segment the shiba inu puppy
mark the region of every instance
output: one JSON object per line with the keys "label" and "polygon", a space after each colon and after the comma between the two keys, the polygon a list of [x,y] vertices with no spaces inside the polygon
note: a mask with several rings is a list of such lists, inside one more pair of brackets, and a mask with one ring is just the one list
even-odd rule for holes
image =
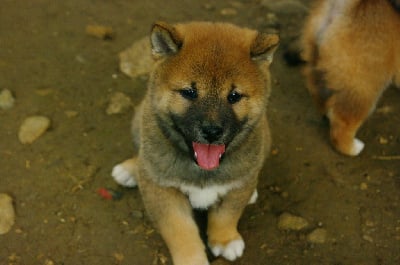
{"label": "shiba inu puppy", "polygon": [[151,44],[156,63],[149,81],[147,93],[142,103],[136,110],[132,125],[134,138],[139,150],[137,156],[115,166],[112,175],[118,183],[128,186],[138,185],[147,212],[167,244],[175,265],[209,265],[199,232],[192,215],[192,208],[208,209],[208,222],[207,233],[209,247],[216,256],[221,255],[230,261],[242,256],[245,244],[237,229],[238,221],[246,205],[256,199],[257,178],[270,147],[270,135],[266,113],[267,103],[270,92],[269,66],[279,42],[278,35],[263,34],[253,30],[223,23],[196,22],[173,25],[161,22],[154,24],[151,34]]}
{"label": "shiba inu puppy", "polygon": [[364,143],[355,137],[358,130],[369,115],[373,111],[380,96],[386,87],[392,83],[400,87],[400,0],[323,0],[316,3],[305,25],[302,40],[303,51],[302,55],[307,64],[305,71],[308,88],[320,111],[327,116],[330,122],[330,136],[332,144],[341,153],[352,156],[358,155],[364,149]]}

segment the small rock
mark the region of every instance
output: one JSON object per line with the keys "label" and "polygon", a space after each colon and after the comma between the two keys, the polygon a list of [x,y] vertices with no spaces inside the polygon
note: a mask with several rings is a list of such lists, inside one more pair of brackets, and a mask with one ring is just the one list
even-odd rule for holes
{"label": "small rock", "polygon": [[285,191],[281,193],[281,197],[285,199],[287,199],[289,197],[289,193],[286,191]]}
{"label": "small rock", "polygon": [[5,89],[0,92],[0,109],[6,110],[11,108],[14,106],[15,100],[12,94],[9,90]]}
{"label": "small rock", "polygon": [[132,105],[132,101],[131,100],[128,96],[121,92],[115,92],[111,97],[110,102],[106,110],[106,113],[109,115],[123,113],[127,111]]}
{"label": "small rock", "polygon": [[280,27],[280,23],[278,18],[275,13],[268,12],[265,18],[266,26],[269,28],[279,29]]}
{"label": "small rock", "polygon": [[314,230],[309,234],[307,236],[307,241],[310,243],[318,244],[322,244],[326,242],[327,234],[327,230],[323,228],[318,228]]}
{"label": "small rock", "polygon": [[35,92],[37,95],[43,96],[46,96],[51,94],[54,93],[54,89],[48,88],[39,88],[41,89],[36,89]]}
{"label": "small rock", "polygon": [[278,229],[283,230],[290,230],[299,231],[305,228],[309,225],[308,221],[304,218],[290,214],[291,213],[284,213],[279,216],[278,225]]}
{"label": "small rock", "polygon": [[234,8],[223,8],[220,12],[221,15],[226,16],[232,16],[237,15],[237,10]]}
{"label": "small rock", "polygon": [[151,55],[152,54],[150,42],[149,37],[145,37],[135,42],[131,47],[130,47],[119,54],[120,64],[120,70],[125,74],[133,78],[135,78],[141,75],[148,74],[150,73],[154,64],[153,59]]}
{"label": "small rock", "polygon": [[379,137],[379,142],[380,144],[385,145],[389,143],[389,140],[386,138],[382,136]]}
{"label": "small rock", "polygon": [[14,225],[15,219],[15,213],[14,208],[12,203],[12,199],[9,195],[2,193],[0,195],[0,235],[8,233],[13,225]]}
{"label": "small rock", "polygon": [[384,114],[388,114],[393,112],[393,107],[391,106],[383,106],[379,108],[376,111],[376,113]]}
{"label": "small rock", "polygon": [[204,3],[202,7],[205,9],[210,11],[215,9],[215,6],[213,4],[209,3]]}
{"label": "small rock", "polygon": [[271,150],[271,155],[275,156],[279,154],[279,149],[277,148],[275,148]]}
{"label": "small rock", "polygon": [[374,241],[372,237],[369,235],[365,234],[362,236],[363,240],[367,241],[371,243],[375,242]]}
{"label": "small rock", "polygon": [[32,116],[27,118],[23,121],[21,125],[18,133],[18,137],[21,143],[26,144],[30,144],[40,137],[50,126],[50,119],[44,116]]}
{"label": "small rock", "polygon": [[230,5],[235,8],[238,8],[239,9],[243,7],[243,3],[238,1],[232,1],[234,2],[230,2]]}
{"label": "small rock", "polygon": [[54,261],[50,260],[51,259],[46,259],[44,263],[44,265],[54,265],[55,264]]}
{"label": "small rock", "polygon": [[134,210],[131,212],[131,216],[135,219],[142,219],[144,215],[142,211],[138,210]]}
{"label": "small rock", "polygon": [[293,0],[282,0],[278,1],[274,0],[262,0],[260,4],[264,6],[273,12],[279,14],[286,14],[284,15],[293,14],[303,14],[301,15],[307,14],[309,9],[303,4],[299,1]]}
{"label": "small rock", "polygon": [[368,184],[364,182],[363,181],[360,185],[360,190],[364,190],[363,191],[368,189]]}
{"label": "small rock", "polygon": [[63,112],[65,113],[65,114],[68,118],[72,118],[78,116],[79,113],[77,111],[71,110],[67,110]]}
{"label": "small rock", "polygon": [[115,261],[118,263],[116,264],[120,264],[124,259],[124,255],[121,253],[116,252],[113,254]]}
{"label": "small rock", "polygon": [[100,39],[109,40],[113,39],[115,36],[113,29],[110,27],[98,25],[87,25],[86,28],[86,33],[89,35]]}

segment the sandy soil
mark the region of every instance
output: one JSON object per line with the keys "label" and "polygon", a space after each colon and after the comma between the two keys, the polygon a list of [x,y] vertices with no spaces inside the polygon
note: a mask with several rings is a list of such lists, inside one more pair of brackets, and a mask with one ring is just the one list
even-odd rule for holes
{"label": "sandy soil", "polygon": [[[0,111],[0,192],[13,196],[16,213],[16,223],[10,232],[0,236],[0,264],[47,264],[98,264],[127,264],[142,265],[171,264],[168,252],[163,242],[146,217],[138,190],[118,187],[110,177],[111,167],[133,153],[129,130],[132,109],[117,115],[107,115],[105,111],[111,95],[115,92],[124,92],[137,105],[145,91],[145,78],[130,79],[119,71],[118,53],[148,34],[151,23],[158,19],[171,22],[195,20],[227,21],[261,30],[271,26],[280,26],[282,45],[273,65],[274,86],[269,109],[274,151],[260,176],[259,201],[246,209],[239,226],[246,243],[245,255],[233,264],[259,265],[272,264],[350,264],[355,265],[400,264],[400,135],[400,92],[393,88],[388,89],[378,105],[378,109],[361,129],[359,136],[367,144],[364,152],[357,158],[345,157],[333,151],[328,141],[328,129],[317,113],[306,90],[298,67],[288,67],[281,56],[284,48],[298,33],[309,1],[285,1],[287,6],[268,11],[268,1],[130,1],[126,0],[104,1],[1,0],[0,12],[0,90],[9,89],[17,100],[14,108]],[[32,144],[21,145],[17,136],[19,127],[24,119],[32,115],[43,115],[51,118],[51,129]],[[277,225],[279,217],[285,211],[309,221],[309,227],[298,231],[281,231]],[[85,26],[94,24],[112,27],[116,36],[109,41],[86,35]],[[99,187],[111,188],[123,194],[121,200],[105,200],[96,193]],[[328,233],[321,244],[310,242],[308,235],[317,228],[321,228]],[[226,264],[221,259],[214,264]],[[274,21],[274,13],[279,21]]]}

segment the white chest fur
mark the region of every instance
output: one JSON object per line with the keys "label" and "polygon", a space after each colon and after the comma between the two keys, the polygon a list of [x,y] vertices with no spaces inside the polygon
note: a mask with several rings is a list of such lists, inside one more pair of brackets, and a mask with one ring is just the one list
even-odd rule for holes
{"label": "white chest fur", "polygon": [[216,185],[208,187],[202,188],[197,187],[189,185],[181,185],[180,190],[187,195],[191,204],[193,208],[206,209],[210,206],[217,202],[220,198],[224,196],[231,190],[240,186],[236,183],[226,185]]}

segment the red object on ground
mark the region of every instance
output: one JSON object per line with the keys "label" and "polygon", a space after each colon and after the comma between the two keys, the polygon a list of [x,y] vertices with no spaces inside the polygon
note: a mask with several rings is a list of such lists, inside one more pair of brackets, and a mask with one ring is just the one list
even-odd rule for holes
{"label": "red object on ground", "polygon": [[112,200],[113,199],[113,195],[108,189],[104,188],[99,188],[97,191],[98,194],[103,198],[108,200]]}

